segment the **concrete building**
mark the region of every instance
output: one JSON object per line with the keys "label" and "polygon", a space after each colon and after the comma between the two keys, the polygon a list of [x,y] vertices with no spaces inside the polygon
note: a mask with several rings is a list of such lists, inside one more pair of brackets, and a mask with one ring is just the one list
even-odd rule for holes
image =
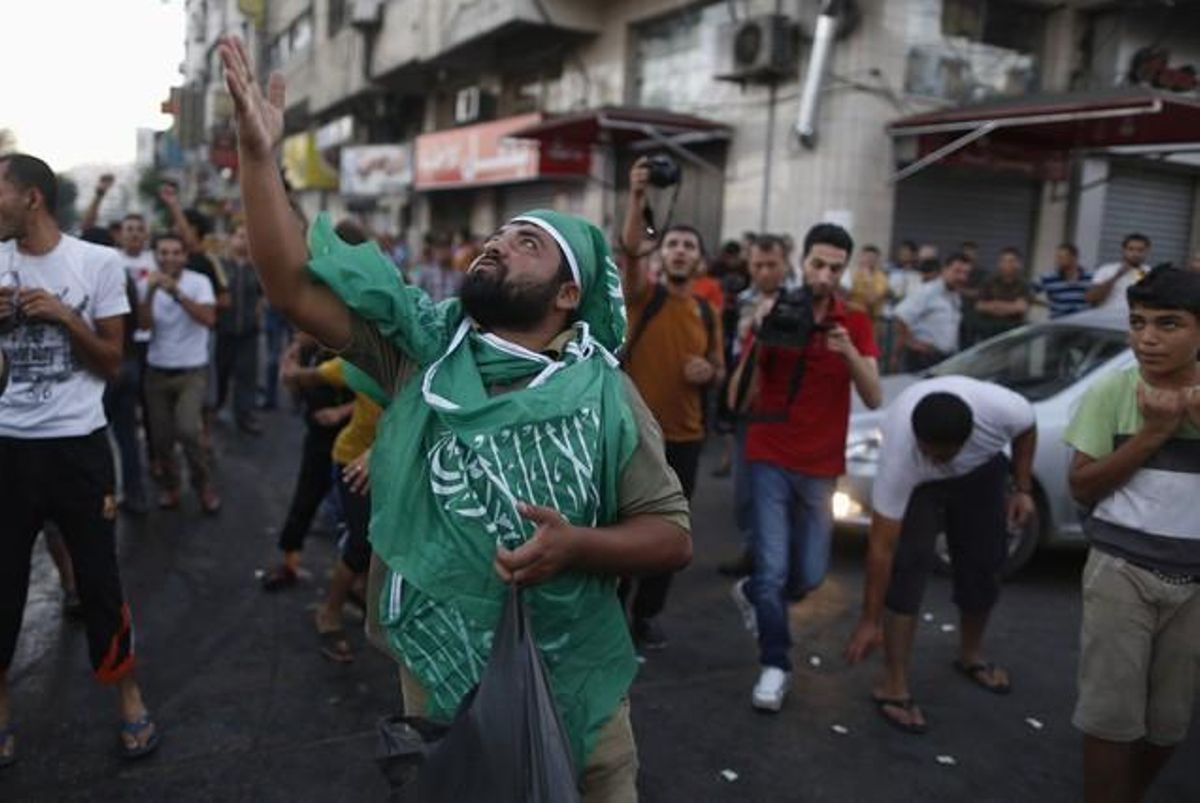
{"label": "concrete building", "polygon": [[[810,224],[826,218],[847,224],[859,242],[889,247],[904,237],[936,244],[946,253],[964,240],[978,241],[986,268],[1004,245],[1023,249],[1036,269],[1045,269],[1058,241],[1078,240],[1086,265],[1109,261],[1122,234],[1141,229],[1155,240],[1155,258],[1180,260],[1200,246],[1200,167],[1180,133],[1196,122],[1200,98],[1186,65],[1200,63],[1200,10],[1194,2],[1157,6],[1084,0],[863,0],[844,4],[831,38],[816,46],[820,0],[742,0],[738,2],[651,0],[263,0],[261,51],[289,82],[284,166],[306,212],[356,213],[380,233],[470,230],[483,233],[522,208],[545,205],[584,214],[613,230],[620,223],[627,166],[641,153],[670,152],[685,171],[671,219],[696,223],[710,242],[762,229],[800,237]],[[197,56],[194,74],[210,105],[221,100],[211,59]],[[188,3],[224,19],[199,26],[207,33],[231,26],[233,0]],[[668,214],[672,192],[654,201],[660,224]],[[829,57],[824,70],[812,57],[827,45]]]}

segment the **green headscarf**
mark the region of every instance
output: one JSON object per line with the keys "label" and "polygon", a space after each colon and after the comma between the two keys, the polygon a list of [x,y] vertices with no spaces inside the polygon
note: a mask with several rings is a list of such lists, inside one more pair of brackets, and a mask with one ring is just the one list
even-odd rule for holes
{"label": "green headscarf", "polygon": [[[349,247],[335,236],[326,216],[319,217],[310,234],[310,271],[421,368],[421,372],[397,393],[380,422],[371,467],[373,485],[370,541],[390,571],[376,603],[388,642],[429,693],[430,717],[449,720],[484,668],[506,591],[492,565],[498,543],[511,548],[532,536],[535,528],[516,513],[518,501],[554,508],[578,527],[604,526],[617,521],[619,476],[637,445],[638,432],[613,352],[623,340],[626,320],[618,272],[599,229],[575,217],[538,210],[516,219],[538,225],[556,240],[582,291],[578,319],[562,354],[556,360],[476,329],[455,298],[435,305],[421,290],[403,284],[388,260],[372,245]],[[614,580],[571,571],[526,591],[533,632],[545,660],[578,766],[582,768],[601,728],[607,723],[637,670]],[[494,396],[488,388],[516,383],[525,388]]]}
{"label": "green headscarf", "polygon": [[581,218],[549,210],[534,210],[514,218],[511,223],[526,222],[534,224],[552,236],[562,251],[581,290],[582,297],[578,313],[579,318],[588,323],[593,337],[609,351],[615,353],[624,341],[627,325],[627,318],[619,270],[612,257],[603,234],[597,227]]}

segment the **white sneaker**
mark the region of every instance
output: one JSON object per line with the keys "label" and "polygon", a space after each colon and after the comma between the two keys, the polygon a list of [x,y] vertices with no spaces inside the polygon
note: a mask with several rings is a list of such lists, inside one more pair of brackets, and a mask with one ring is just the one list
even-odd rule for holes
{"label": "white sneaker", "polygon": [[745,585],[749,578],[743,578],[733,585],[731,592],[731,596],[741,615],[745,629],[757,639],[758,631],[756,609],[745,593]]}
{"label": "white sneaker", "polygon": [[775,667],[763,667],[758,681],[752,692],[752,704],[755,709],[773,712],[777,712],[781,709],[790,684],[791,674]]}

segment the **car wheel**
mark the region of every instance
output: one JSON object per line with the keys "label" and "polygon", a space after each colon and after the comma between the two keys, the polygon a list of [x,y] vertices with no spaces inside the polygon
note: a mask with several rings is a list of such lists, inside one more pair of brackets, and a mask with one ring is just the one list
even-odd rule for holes
{"label": "car wheel", "polygon": [[[1009,531],[1006,547],[1007,555],[1000,574],[1004,580],[1010,578],[1026,565],[1037,549],[1042,540],[1043,524],[1046,520],[1045,512],[1046,508],[1039,488],[1035,492],[1035,511],[1024,527]],[[940,574],[950,575],[952,566],[948,544],[945,532],[938,533],[935,543],[936,569]]]}

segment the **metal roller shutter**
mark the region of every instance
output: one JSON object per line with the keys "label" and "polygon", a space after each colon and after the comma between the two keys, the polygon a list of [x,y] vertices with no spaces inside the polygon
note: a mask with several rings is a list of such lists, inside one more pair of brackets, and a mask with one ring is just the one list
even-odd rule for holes
{"label": "metal roller shutter", "polygon": [[1192,175],[1131,165],[1115,165],[1111,167],[1106,193],[1099,258],[1101,264],[1119,260],[1121,240],[1129,233],[1140,232],[1151,239],[1150,264],[1169,261],[1181,266],[1187,264],[1197,181]]}
{"label": "metal roller shutter", "polygon": [[1001,249],[1014,246],[1028,255],[1032,237],[1038,199],[1038,184],[1026,178],[934,166],[896,184],[892,240],[893,248],[905,239],[938,245],[940,254],[944,257],[958,249],[963,241],[973,241],[979,244],[981,267],[989,270],[994,267]]}

